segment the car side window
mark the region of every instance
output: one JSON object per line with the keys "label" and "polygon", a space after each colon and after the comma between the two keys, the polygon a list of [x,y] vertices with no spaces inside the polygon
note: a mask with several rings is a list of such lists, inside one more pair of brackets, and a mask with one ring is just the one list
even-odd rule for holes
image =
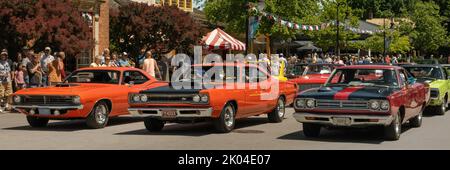
{"label": "car side window", "polygon": [[122,84],[128,84],[132,81],[135,83],[133,84],[138,84],[136,85],[142,84],[148,81],[150,79],[141,73],[142,72],[136,71],[125,71],[124,74]]}

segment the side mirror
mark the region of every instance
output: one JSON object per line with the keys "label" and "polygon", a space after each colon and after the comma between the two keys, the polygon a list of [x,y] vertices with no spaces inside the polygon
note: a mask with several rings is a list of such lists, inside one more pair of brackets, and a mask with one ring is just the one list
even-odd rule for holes
{"label": "side mirror", "polygon": [[416,78],[411,77],[409,78],[408,79],[408,83],[411,84],[415,84],[417,80],[416,79]]}

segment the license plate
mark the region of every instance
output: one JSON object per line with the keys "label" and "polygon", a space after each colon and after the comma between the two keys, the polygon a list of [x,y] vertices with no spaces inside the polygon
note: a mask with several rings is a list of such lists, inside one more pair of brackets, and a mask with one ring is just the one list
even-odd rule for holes
{"label": "license plate", "polygon": [[351,119],[349,118],[333,118],[333,124],[339,126],[350,126],[351,124]]}
{"label": "license plate", "polygon": [[51,113],[50,109],[45,109],[39,108],[38,111],[39,111],[39,115],[51,115]]}
{"label": "license plate", "polygon": [[162,118],[176,118],[177,114],[177,111],[175,110],[163,110],[161,111],[162,113]]}

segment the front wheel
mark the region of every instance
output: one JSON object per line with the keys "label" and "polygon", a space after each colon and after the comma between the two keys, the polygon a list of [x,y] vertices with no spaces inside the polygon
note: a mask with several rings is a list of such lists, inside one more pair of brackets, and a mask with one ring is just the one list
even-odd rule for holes
{"label": "front wheel", "polygon": [[164,129],[165,123],[165,122],[161,120],[153,118],[145,118],[144,120],[144,124],[146,128],[149,132],[158,132],[162,131],[163,127]]}
{"label": "front wheel", "polygon": [[447,107],[447,101],[445,100],[441,105],[441,106],[436,107],[436,114],[439,115],[445,115]]}
{"label": "front wheel", "polygon": [[283,97],[280,97],[278,100],[276,108],[271,112],[268,115],[269,122],[274,123],[278,123],[282,122],[285,116],[285,102]]}
{"label": "front wheel", "polygon": [[91,112],[87,118],[86,123],[86,124],[89,128],[96,129],[104,128],[107,124],[109,119],[109,109],[106,103],[106,102],[101,101],[96,104]]}
{"label": "front wheel", "polygon": [[401,122],[400,113],[396,113],[398,114],[394,115],[394,119],[390,125],[386,127],[385,126],[384,133],[385,139],[395,141],[400,139],[401,132],[401,128],[402,124]]}
{"label": "front wheel", "polygon": [[416,128],[421,127],[423,118],[423,111],[422,111],[419,113],[420,114],[410,120],[410,124],[412,128],[413,127]]}
{"label": "front wheel", "polygon": [[218,119],[214,120],[214,125],[216,130],[221,133],[228,133],[232,131],[234,129],[235,125],[235,118],[236,112],[235,108],[232,104],[228,103],[224,108],[221,113],[220,117]]}
{"label": "front wheel", "polygon": [[47,118],[42,118],[30,116],[28,116],[26,117],[28,122],[31,127],[46,127],[48,125],[49,119]]}

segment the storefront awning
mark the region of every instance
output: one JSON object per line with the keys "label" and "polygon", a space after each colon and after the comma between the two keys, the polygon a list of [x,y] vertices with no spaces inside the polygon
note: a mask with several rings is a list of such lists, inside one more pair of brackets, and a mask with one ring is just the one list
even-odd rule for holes
{"label": "storefront awning", "polygon": [[245,51],[246,49],[246,45],[240,41],[234,38],[219,28],[218,28],[213,31],[207,34],[202,40],[204,47],[210,50],[215,50],[219,49],[226,50],[241,51]]}

